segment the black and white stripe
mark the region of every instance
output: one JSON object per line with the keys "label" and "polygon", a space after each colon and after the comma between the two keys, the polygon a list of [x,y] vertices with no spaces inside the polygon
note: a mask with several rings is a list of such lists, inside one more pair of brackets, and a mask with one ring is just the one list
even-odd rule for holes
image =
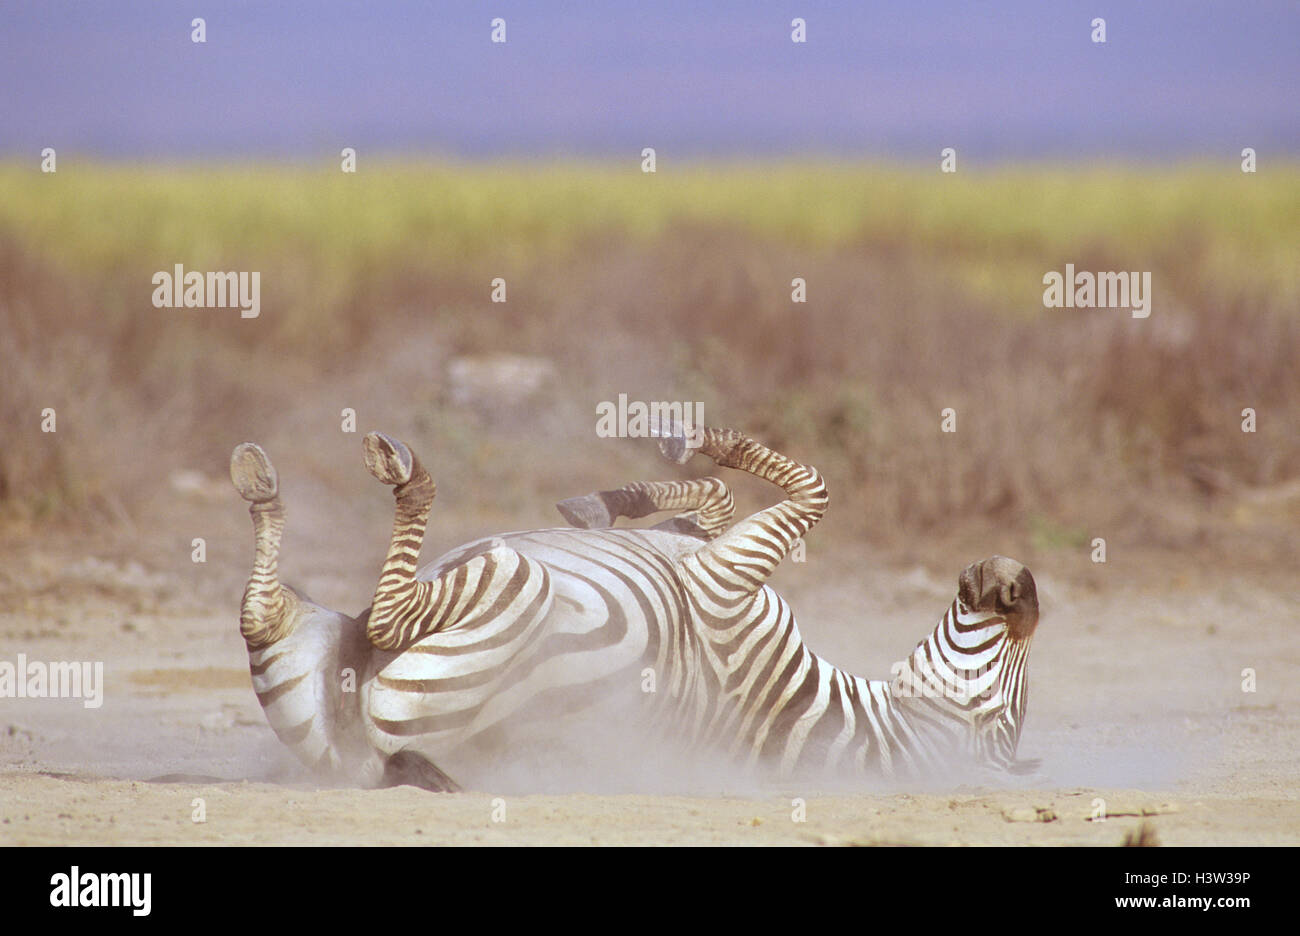
{"label": "black and white stripe", "polygon": [[[392,542],[370,610],[351,625],[370,641],[354,712],[346,699],[325,721],[353,725],[343,735],[364,734],[366,752],[336,751],[343,772],[372,778],[385,758],[411,751],[444,766],[489,760],[523,740],[556,737],[586,720],[604,720],[653,745],[721,754],[742,770],[786,775],[920,774],[965,761],[1007,769],[1013,764],[1025,713],[1025,662],[1038,612],[1032,577],[1020,564],[996,556],[965,570],[958,596],[931,635],[885,680],[868,680],[841,671],[806,648],[787,604],[764,583],[782,559],[822,516],[828,499],[820,474],[730,430],[705,430],[702,451],[720,465],[748,471],[784,487],[788,498],[709,539],[660,529],[558,529],[515,533],[467,544],[417,572],[416,563],[433,499],[433,484],[416,457],[398,441],[372,435],[366,443],[383,457],[366,460],[373,473],[395,487],[397,510]],[[319,762],[318,744],[297,743],[300,755]],[[304,650],[298,666],[322,669]],[[675,488],[671,509],[684,504]]]}

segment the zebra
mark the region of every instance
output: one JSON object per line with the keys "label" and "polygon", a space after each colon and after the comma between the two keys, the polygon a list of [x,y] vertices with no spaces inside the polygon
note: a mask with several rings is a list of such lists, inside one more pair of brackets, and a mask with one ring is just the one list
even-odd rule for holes
{"label": "zebra", "polygon": [[[730,526],[735,502],[722,481],[642,482],[561,502],[560,513],[575,527],[515,532],[469,542],[420,569],[418,563],[436,491],[434,480],[407,444],[377,432],[364,437],[364,462],[371,475],[394,490],[393,531],[370,606],[355,618],[322,607],[279,581],[276,564],[285,519],[275,469],[261,448],[246,442],[232,453],[232,481],[250,506],[255,532],[255,559],[240,616],[255,690],[274,731],[304,762],[338,778],[368,786],[409,783],[439,792],[459,788],[444,767],[475,784],[493,783],[495,769],[515,750],[598,729],[634,740],[620,755],[650,763],[664,750],[697,759],[719,758],[744,777],[937,777],[969,765],[996,772],[1025,770],[1016,757],[1027,705],[1027,655],[1039,619],[1035,579],[1024,565],[998,555],[972,564],[959,575],[957,594],[930,635],[882,681],[851,675],[814,654],[803,642],[788,604],[766,584],[780,562],[825,514],[828,497],[821,473],[730,429],[700,428],[693,448],[672,434],[659,441],[665,456],[681,465],[699,451],[718,465],[754,474],[784,489],[786,499]],[[656,529],[613,528],[616,517],[643,517],[661,509],[679,513]],[[355,692],[341,688],[343,672],[355,674]]]}

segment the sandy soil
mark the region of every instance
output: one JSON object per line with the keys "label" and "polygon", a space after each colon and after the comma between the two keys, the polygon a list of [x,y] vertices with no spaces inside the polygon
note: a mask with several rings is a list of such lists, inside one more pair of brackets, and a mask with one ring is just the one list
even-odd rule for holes
{"label": "sandy soil", "polygon": [[[1300,844],[1300,647],[1295,574],[1284,571],[1210,577],[1176,560],[1125,571],[1055,576],[1067,562],[1035,562],[1044,615],[1031,657],[1031,713],[1020,753],[1042,759],[1044,776],[1033,788],[951,789],[845,795],[796,788],[735,795],[724,784],[674,795],[611,794],[599,788],[569,795],[428,794],[411,788],[381,790],[323,789],[304,776],[267,727],[250,687],[236,620],[247,535],[239,510],[227,500],[214,507],[209,563],[191,568],[139,544],[73,539],[42,552],[11,543],[1,553],[0,659],[101,660],[105,665],[104,705],[87,710],[80,700],[0,699],[0,844],[276,843],[453,844],[1120,844],[1142,827],[1162,845]],[[825,657],[856,672],[879,676],[929,630],[952,596],[951,572],[893,566],[870,554],[831,560],[813,553],[806,565],[777,573],[810,644]],[[353,611],[364,584],[325,577],[315,583],[335,605]],[[1242,691],[1245,669],[1255,670],[1256,692]],[[1108,820],[1091,820],[1102,799]]]}

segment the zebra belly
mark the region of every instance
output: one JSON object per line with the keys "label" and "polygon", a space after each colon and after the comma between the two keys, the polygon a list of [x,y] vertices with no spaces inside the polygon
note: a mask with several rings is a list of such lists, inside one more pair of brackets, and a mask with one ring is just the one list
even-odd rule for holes
{"label": "zebra belly", "polygon": [[368,741],[385,755],[408,747],[420,751],[464,783],[499,779],[510,763],[528,775],[519,779],[535,789],[541,776],[593,777],[593,759],[633,764],[671,721],[700,704],[698,643],[689,639],[685,600],[673,571],[673,553],[699,541],[653,531],[581,531],[557,530],[514,534],[466,545],[420,573],[431,578],[480,550],[503,542],[524,557],[530,574],[506,607],[428,636],[399,653],[376,653],[361,698]]}

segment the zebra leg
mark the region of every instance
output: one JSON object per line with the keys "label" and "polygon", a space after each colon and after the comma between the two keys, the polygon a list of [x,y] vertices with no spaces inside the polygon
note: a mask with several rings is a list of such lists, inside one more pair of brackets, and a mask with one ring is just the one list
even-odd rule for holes
{"label": "zebra leg", "polygon": [[285,521],[285,508],[279,496],[277,472],[264,450],[252,443],[244,443],[232,450],[230,469],[232,482],[243,499],[249,502],[255,537],[255,556],[252,573],[241,602],[240,625],[241,633],[251,649],[261,649],[285,637],[299,613],[297,595],[281,585],[278,575],[278,558]]}
{"label": "zebra leg", "polygon": [[377,584],[365,630],[370,643],[381,650],[400,651],[428,635],[451,628],[492,607],[498,599],[507,600],[518,589],[517,572],[526,578],[523,557],[500,541],[470,553],[429,581],[417,578],[417,564],[437,486],[419,460],[404,443],[373,431],[363,441],[366,468],[381,482],[394,486],[396,509],[390,548]]}
{"label": "zebra leg", "polygon": [[780,562],[825,514],[828,498],[824,482],[817,469],[796,462],[735,430],[697,427],[694,450],[680,434],[660,439],[661,451],[671,460],[682,464],[698,449],[720,466],[736,468],[779,485],[789,495],[787,500],[753,514],[683,560],[685,568],[704,582],[712,582],[711,591],[720,588],[732,596],[754,594],[765,584]]}
{"label": "zebra leg", "polygon": [[734,514],[734,500],[728,487],[719,479],[711,477],[686,481],[654,482],[634,482],[618,489],[568,499],[557,504],[557,509],[572,526],[587,529],[610,528],[617,517],[637,519],[659,511],[673,510],[682,512],[661,526],[666,529],[710,540],[716,538],[730,524]]}
{"label": "zebra leg", "polygon": [[249,504],[255,535],[255,556],[252,573],[241,602],[240,629],[247,646],[252,686],[274,732],[304,764],[316,770],[351,779],[362,778],[371,756],[362,736],[356,694],[342,692],[342,671],[361,672],[369,652],[357,620],[318,605],[280,582],[277,567],[286,512],[279,496],[277,472],[264,451],[252,442],[236,446],[231,457],[231,480],[240,494]]}

